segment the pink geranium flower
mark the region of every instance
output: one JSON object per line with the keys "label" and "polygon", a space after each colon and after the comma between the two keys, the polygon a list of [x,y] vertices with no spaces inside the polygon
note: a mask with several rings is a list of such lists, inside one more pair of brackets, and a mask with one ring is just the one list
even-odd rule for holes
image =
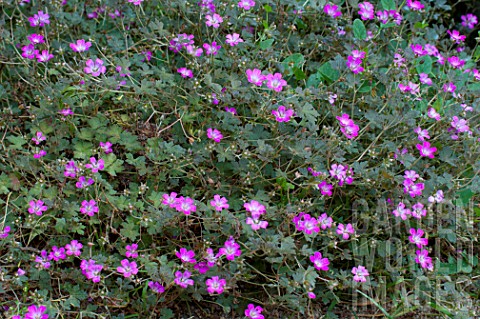
{"label": "pink geranium flower", "polygon": [[175,274],[175,278],[174,280],[175,284],[176,284],[183,288],[187,288],[190,284],[191,285],[193,286],[194,282],[191,278],[190,280],[191,274],[188,270],[185,270],[183,274],[181,271],[176,271]]}
{"label": "pink geranium flower", "polygon": [[369,276],[369,273],[367,269],[363,266],[359,266],[357,267],[353,267],[352,272],[353,275],[354,273],[354,281],[359,282],[366,282],[366,277]]}
{"label": "pink geranium flower", "polygon": [[216,44],[218,43],[216,42],[215,41],[210,44],[206,43],[203,44],[203,48],[205,49],[205,54],[208,55],[216,55],[222,46]]}
{"label": "pink geranium flower", "polygon": [[46,306],[42,305],[38,306],[34,305],[32,305],[27,308],[28,312],[25,315],[24,319],[48,319],[50,315],[46,314],[47,309]]}
{"label": "pink geranium flower", "polygon": [[81,248],[84,246],[76,240],[72,240],[70,243],[65,246],[66,252],[66,254],[70,256],[72,255],[76,256],[80,256],[81,254]]}
{"label": "pink geranium flower", "polygon": [[208,128],[207,131],[207,137],[211,139],[215,142],[218,143],[223,139],[223,135],[222,134],[219,130],[211,128]]}
{"label": "pink geranium flower", "polygon": [[419,151],[421,156],[423,157],[434,158],[434,154],[437,150],[437,148],[435,147],[431,147],[431,143],[425,141],[421,144],[417,144],[416,147]]}
{"label": "pink geranium flower", "polygon": [[241,8],[243,8],[245,10],[249,10],[255,6],[255,1],[251,0],[240,0],[238,3],[238,7]]}
{"label": "pink geranium flower", "polygon": [[341,16],[342,14],[337,5],[329,3],[324,6],[323,10],[325,14],[333,18],[337,18]]}
{"label": "pink geranium flower", "polygon": [[211,294],[217,293],[219,294],[223,293],[225,285],[226,285],[226,281],[225,279],[221,279],[217,276],[213,276],[212,278],[206,280],[207,290],[208,293]]}
{"label": "pink geranium flower", "polygon": [[29,45],[22,47],[22,57],[29,59],[34,59],[37,55],[39,51],[34,48],[36,47],[32,44],[29,44]]}
{"label": "pink geranium flower", "polygon": [[294,110],[292,109],[286,109],[286,107],[282,105],[280,105],[276,110],[272,110],[271,112],[275,117],[276,121],[281,122],[288,122],[294,114]]}
{"label": "pink geranium flower", "polygon": [[32,34],[27,37],[27,38],[30,42],[30,43],[34,45],[36,44],[45,43],[44,36],[40,34]]}
{"label": "pink geranium flower", "polygon": [[221,256],[225,255],[227,260],[233,261],[235,258],[241,255],[240,245],[236,243],[233,237],[231,237],[225,242],[223,247],[219,249],[219,256]]}
{"label": "pink geranium flower", "polygon": [[55,56],[47,51],[49,50],[42,50],[42,52],[37,54],[36,57],[39,63],[40,62],[46,62],[53,58]]}
{"label": "pink geranium flower", "polygon": [[71,49],[75,52],[83,52],[88,51],[92,44],[88,41],[87,43],[84,39],[79,39],[81,40],[77,40],[76,43],[70,43],[69,45]]}
{"label": "pink geranium flower", "polygon": [[317,251],[312,255],[310,256],[310,260],[314,265],[314,266],[317,270],[328,271],[329,269],[328,265],[330,264],[329,260],[327,258],[323,258],[323,257],[321,253]]}
{"label": "pink geranium flower", "polygon": [[126,278],[130,277],[138,273],[138,270],[136,262],[133,261],[131,262],[130,263],[128,259],[125,259],[121,261],[121,266],[117,267],[117,271],[122,274]]}
{"label": "pink geranium flower", "polygon": [[212,15],[206,15],[206,25],[208,26],[212,26],[215,28],[219,28],[220,25],[223,21],[223,19],[219,14],[215,13]]}
{"label": "pink geranium flower", "polygon": [[94,216],[95,213],[98,213],[99,209],[95,200],[91,199],[93,200],[87,201],[85,200],[81,202],[82,205],[80,209],[80,212],[91,217]]}
{"label": "pink geranium flower", "polygon": [[276,73],[274,74],[268,74],[265,79],[267,82],[267,84],[266,84],[268,88],[272,89],[277,92],[281,92],[283,87],[287,85],[287,82],[283,79],[282,78],[282,74],[280,73]]}
{"label": "pink geranium flower", "polygon": [[345,226],[344,224],[339,224],[336,231],[337,233],[338,234],[343,236],[341,237],[345,240],[349,239],[351,234],[353,235],[355,232],[353,227],[350,223]]}
{"label": "pink geranium flower", "polygon": [[233,47],[244,41],[237,32],[232,34],[228,34],[226,37],[226,43]]}
{"label": "pink geranium flower", "polygon": [[129,258],[137,258],[138,256],[138,251],[137,253],[138,245],[136,243],[132,243],[134,244],[128,245],[124,248],[126,248],[125,256]]}
{"label": "pink geranium flower", "polygon": [[261,313],[263,310],[264,309],[260,306],[256,306],[253,304],[249,304],[247,309],[246,309],[244,313],[247,318],[254,319],[264,319],[264,317]]}
{"label": "pink geranium flower", "polygon": [[30,214],[35,214],[38,216],[42,216],[43,212],[44,212],[49,209],[48,208],[44,203],[42,200],[33,200],[29,202],[29,206],[28,211]]}
{"label": "pink geranium flower", "polygon": [[193,71],[184,67],[177,69],[177,72],[184,78],[193,78]]}
{"label": "pink geranium flower", "polygon": [[254,70],[247,69],[246,72],[248,82],[249,82],[258,86],[262,86],[264,79],[265,81],[265,77],[266,76],[262,75],[262,71],[258,69],[252,69]]}
{"label": "pink geranium flower", "polygon": [[224,197],[219,196],[221,195],[216,194],[215,196],[214,194],[214,198],[211,202],[210,200],[210,205],[214,207],[216,211],[221,211],[224,209],[228,209],[229,207],[228,200]]}
{"label": "pink geranium flower", "polygon": [[175,254],[183,263],[190,263],[194,264],[196,263],[195,256],[195,252],[192,250],[190,250],[190,251],[185,248],[181,248],[180,251]]}
{"label": "pink geranium flower", "polygon": [[409,232],[410,232],[409,241],[414,244],[416,244],[418,248],[422,248],[422,246],[424,246],[428,245],[428,239],[426,238],[421,238],[424,236],[425,232],[421,229],[420,228],[417,230],[413,228],[411,228]]}
{"label": "pink geranium flower", "polygon": [[50,24],[49,16],[50,18],[50,16],[42,11],[38,11],[38,13],[33,16],[28,18],[31,27],[42,27],[46,24]]}
{"label": "pink geranium flower", "polygon": [[104,62],[100,59],[97,58],[94,62],[92,59],[89,59],[86,63],[86,67],[84,68],[84,72],[88,74],[90,74],[95,77],[105,73],[106,72],[106,68],[103,64]]}

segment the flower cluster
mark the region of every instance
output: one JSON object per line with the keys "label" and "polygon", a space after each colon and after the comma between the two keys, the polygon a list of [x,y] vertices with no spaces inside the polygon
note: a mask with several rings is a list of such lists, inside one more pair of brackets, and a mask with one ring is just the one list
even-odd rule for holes
{"label": "flower cluster", "polygon": [[101,277],[100,274],[103,268],[103,265],[99,264],[97,264],[95,260],[91,259],[87,260],[82,260],[80,266],[81,271],[82,269],[82,273],[87,279],[92,280],[92,282],[96,283],[100,282]]}
{"label": "flower cluster", "polygon": [[162,204],[176,209],[176,210],[185,214],[185,215],[189,215],[193,212],[195,212],[197,208],[192,198],[182,196],[178,197],[176,192],[171,192],[170,195],[166,194],[163,195],[163,199]]}
{"label": "flower cluster", "polygon": [[359,126],[355,124],[348,114],[345,113],[340,116],[336,117],[339,122],[341,128],[340,128],[342,132],[348,139],[352,139],[358,136],[359,128]]}
{"label": "flower cluster", "polygon": [[355,74],[363,73],[364,69],[362,66],[363,62],[363,60],[366,56],[366,52],[364,51],[353,50],[351,54],[347,58],[346,66]]}
{"label": "flower cluster", "polygon": [[247,69],[246,72],[248,82],[253,84],[257,86],[262,86],[264,81],[266,81],[266,86],[270,89],[274,90],[276,92],[281,92],[283,88],[288,83],[282,78],[282,74],[280,73],[271,74],[263,75],[261,70],[257,69]]}

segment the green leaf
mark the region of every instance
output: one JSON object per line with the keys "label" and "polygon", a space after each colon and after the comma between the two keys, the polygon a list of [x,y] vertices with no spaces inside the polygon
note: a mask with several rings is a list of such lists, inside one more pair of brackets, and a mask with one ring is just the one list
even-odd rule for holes
{"label": "green leaf", "polygon": [[426,55],[421,57],[420,57],[415,61],[417,62],[416,69],[418,73],[423,73],[430,74],[432,69],[432,60],[430,56]]}
{"label": "green leaf", "polygon": [[395,10],[396,8],[395,1],[393,0],[381,0],[381,3],[384,10]]}
{"label": "green leaf", "polygon": [[13,149],[20,150],[24,148],[22,146],[28,142],[21,136],[9,136],[8,135],[7,140],[14,144],[9,146],[10,149]]}
{"label": "green leaf", "polygon": [[104,161],[105,171],[111,175],[112,176],[116,176],[116,173],[123,171],[123,167],[122,165],[124,161],[119,159],[117,159],[116,155],[112,153],[111,153],[104,157]]}
{"label": "green leaf", "polygon": [[266,13],[270,13],[273,12],[272,7],[269,5],[264,5],[264,8]]}
{"label": "green leaf", "polygon": [[140,235],[139,230],[140,226],[136,225],[135,224],[133,221],[128,221],[130,222],[126,222],[122,223],[123,228],[121,229],[120,233],[124,236],[128,238],[132,241],[135,241],[138,237]]}
{"label": "green leaf", "polygon": [[333,68],[330,62],[325,62],[318,70],[318,72],[323,80],[325,80],[330,84],[338,80],[340,76],[340,74],[337,70]]}
{"label": "green leaf", "polygon": [[355,19],[353,23],[353,29],[354,37],[361,40],[365,40],[367,36],[367,32],[365,26],[361,20],[359,19]]}
{"label": "green leaf", "polygon": [[266,39],[268,40],[261,41],[259,44],[260,49],[264,50],[270,48],[272,45],[274,41],[274,39]]}

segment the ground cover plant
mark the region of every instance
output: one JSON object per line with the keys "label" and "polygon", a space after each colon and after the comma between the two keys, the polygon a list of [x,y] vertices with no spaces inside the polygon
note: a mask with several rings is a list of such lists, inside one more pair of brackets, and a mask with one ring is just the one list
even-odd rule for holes
{"label": "ground cover plant", "polygon": [[173,1],[151,0],[63,1],[2,0],[0,27],[0,103],[1,107],[0,204],[0,315],[7,318],[176,318],[196,316],[203,318],[359,318],[367,316],[390,318],[475,318],[479,316],[480,273],[478,263],[480,168],[479,94],[480,90],[479,47],[465,45],[466,37],[478,37],[478,17],[468,11],[457,20],[450,17],[451,7],[444,1],[423,1],[225,0]]}

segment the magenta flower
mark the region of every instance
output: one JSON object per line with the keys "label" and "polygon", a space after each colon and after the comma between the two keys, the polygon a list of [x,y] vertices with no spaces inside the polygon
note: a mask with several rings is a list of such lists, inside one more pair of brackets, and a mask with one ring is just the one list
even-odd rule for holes
{"label": "magenta flower", "polygon": [[208,267],[214,267],[217,261],[219,256],[214,253],[213,249],[209,248],[206,249],[206,254],[204,258],[207,262]]}
{"label": "magenta flower", "polygon": [[22,276],[26,274],[26,273],[23,269],[19,268],[18,269],[16,273],[17,276]]}
{"label": "magenta flower", "polygon": [[151,289],[158,294],[160,294],[164,292],[165,290],[165,288],[158,282],[149,281],[148,285],[150,289]]}
{"label": "magenta flower", "polygon": [[199,262],[195,264],[194,269],[198,271],[201,274],[205,274],[210,268],[207,262]]}
{"label": "magenta flower", "polygon": [[25,314],[24,319],[48,319],[50,315],[46,314],[47,309],[46,306],[40,305],[41,306],[32,305],[27,308],[28,312]]}
{"label": "magenta flower", "polygon": [[223,19],[219,14],[215,13],[212,15],[206,15],[206,25],[208,26],[212,26],[215,28],[219,28],[220,25],[223,21]]}
{"label": "magenta flower", "polygon": [[400,202],[395,210],[392,211],[393,215],[397,217],[401,217],[402,220],[406,220],[409,215],[411,215],[411,212],[409,208],[408,210],[403,202]]}
{"label": "magenta flower", "polygon": [[86,63],[86,67],[84,68],[84,72],[88,74],[90,74],[95,77],[105,73],[106,72],[106,68],[103,64],[104,62],[100,59],[97,58],[94,62],[92,59],[89,59]]}
{"label": "magenta flower", "polygon": [[80,209],[80,212],[91,217],[94,216],[95,213],[98,213],[99,209],[97,205],[95,200],[91,199],[93,200],[87,201],[85,200],[81,202],[82,205]]}
{"label": "magenta flower", "polygon": [[424,9],[424,5],[419,1],[415,0],[407,0],[406,3],[407,7],[411,9],[413,11],[420,11]]}
{"label": "magenta flower", "polygon": [[90,164],[85,165],[86,168],[91,169],[92,173],[96,173],[100,170],[103,170],[104,168],[104,160],[102,159],[97,160],[95,157],[91,157],[90,160]]}
{"label": "magenta flower", "polygon": [[428,210],[424,209],[424,205],[421,203],[417,203],[412,206],[411,215],[416,218],[419,219],[426,216],[427,212],[427,211]]}
{"label": "magenta flower", "polygon": [[442,190],[438,190],[433,196],[429,196],[428,201],[433,204],[434,203],[440,203],[444,201],[444,194]]}
{"label": "magenta flower", "polygon": [[11,227],[9,226],[5,226],[3,230],[0,233],[0,239],[3,239],[8,237],[10,230],[11,232]]}
{"label": "magenta flower", "polygon": [[280,105],[276,110],[272,110],[271,112],[275,117],[276,121],[281,122],[288,122],[294,114],[294,110],[292,109],[286,109],[286,107],[282,105]]}
{"label": "magenta flower", "polygon": [[141,5],[141,3],[145,0],[128,0],[128,2],[133,4],[137,6]]}
{"label": "magenta flower", "polygon": [[42,216],[43,212],[45,212],[48,208],[44,203],[42,200],[36,200],[38,201],[33,200],[29,202],[29,206],[28,212],[31,214],[35,214],[38,216]]}
{"label": "magenta flower", "polygon": [[22,47],[22,57],[30,59],[34,59],[37,55],[39,51],[34,48],[36,47],[32,44],[29,44],[29,45]]}
{"label": "magenta flower", "polygon": [[349,69],[355,74],[361,73],[365,70],[364,69],[362,66],[363,62],[362,60],[358,58],[354,58],[353,56],[348,56],[347,59],[346,64]]}
{"label": "magenta flower", "polygon": [[450,35],[450,39],[458,44],[462,44],[465,41],[466,37],[465,35],[462,35],[458,32],[460,31],[455,30],[451,31],[449,30],[446,32]]}
{"label": "magenta flower", "polygon": [[247,217],[245,221],[247,225],[250,225],[253,231],[254,230],[255,231],[261,229],[266,229],[268,226],[268,222],[263,220],[260,220],[261,214],[257,214],[253,213],[252,212],[251,217]]}
{"label": "magenta flower", "polygon": [[424,73],[420,73],[419,76],[419,81],[423,84],[429,85],[429,86],[433,84],[433,82],[428,76],[428,74]]}
{"label": "magenta flower", "polygon": [[77,173],[79,170],[79,168],[78,168],[73,160],[71,160],[65,165],[64,176],[67,177],[75,178]]}
{"label": "magenta flower", "polygon": [[421,196],[424,188],[424,183],[417,183],[415,184],[412,180],[408,179],[407,179],[403,181],[404,189],[404,193],[408,193],[413,199],[416,196]]}
{"label": "magenta flower", "polygon": [[265,79],[267,82],[267,84],[266,84],[268,88],[272,89],[277,92],[281,92],[283,87],[287,85],[287,82],[283,79],[282,78],[282,74],[280,73],[277,73],[273,74],[268,74],[265,78]]}
{"label": "magenta flower", "polygon": [[243,8],[245,10],[249,10],[255,6],[255,1],[253,0],[240,0],[238,3],[238,7],[241,8]]}
{"label": "magenta flower", "polygon": [[226,285],[226,280],[224,279],[219,279],[219,277],[218,276],[214,276],[211,278],[206,280],[207,290],[208,293],[211,294],[217,293],[219,294],[223,293],[225,285]]}
{"label": "magenta flower", "polygon": [[138,256],[138,251],[137,253],[138,245],[134,243],[130,245],[127,245],[126,247],[126,251],[125,253],[126,257],[131,258],[137,258]]}
{"label": "magenta flower", "polygon": [[177,201],[176,195],[177,197],[177,193],[175,192],[171,192],[170,195],[166,194],[163,194],[162,197],[163,199],[162,204],[168,206],[175,209]]}
{"label": "magenta flower", "polygon": [[52,249],[52,250],[49,255],[50,259],[57,261],[66,259],[65,248],[63,247],[58,248],[57,246],[53,246]]}
{"label": "magenta flower", "polygon": [[367,269],[363,266],[358,265],[360,266],[356,267],[353,267],[352,272],[352,274],[354,274],[353,280],[357,282],[366,282],[366,276],[369,276],[369,273]]}
{"label": "magenta flower", "polygon": [[192,70],[188,69],[184,67],[177,69],[177,72],[184,78],[193,78],[193,74]]}
{"label": "magenta flower", "polygon": [[329,3],[324,6],[323,10],[325,14],[333,18],[337,18],[341,16],[342,14],[337,5]]}
{"label": "magenta flower", "polygon": [[258,86],[262,86],[264,79],[265,81],[265,77],[266,76],[262,75],[262,71],[258,69],[252,69],[254,70],[247,69],[246,72],[248,82],[249,82]]}
{"label": "magenta flower", "polygon": [[100,142],[100,147],[105,153],[106,154],[112,153],[113,149],[112,151],[112,143],[108,141],[107,142],[103,143],[105,142]]}
{"label": "magenta flower", "polygon": [[314,266],[317,270],[328,271],[329,269],[328,265],[330,264],[329,260],[327,258],[323,258],[321,253],[317,251],[317,252],[310,256],[310,260],[314,265]]}
{"label": "magenta flower", "polygon": [[237,32],[232,34],[228,34],[226,37],[226,43],[233,47],[244,41]]}
{"label": "magenta flower", "polygon": [[133,261],[131,262],[130,263],[128,259],[125,259],[121,261],[121,264],[122,266],[117,267],[117,271],[122,274],[123,274],[125,278],[127,278],[138,273],[138,270],[136,262]]}
{"label": "magenta flower", "polygon": [[40,34],[32,34],[27,37],[27,38],[30,42],[30,43],[34,45],[37,44],[45,43],[44,38],[44,36]]}
{"label": "magenta flower", "polygon": [[322,215],[318,217],[318,222],[320,226],[321,229],[324,230],[327,228],[331,228],[333,221],[334,220],[325,213],[322,214]]}
{"label": "magenta flower", "polygon": [[374,9],[374,7],[371,3],[367,2],[363,2],[359,4],[358,5],[358,6],[360,9],[358,13],[360,16],[362,20],[371,20],[375,18]]}
{"label": "magenta flower", "polygon": [[427,113],[428,117],[429,117],[436,120],[436,121],[440,121],[441,117],[439,113],[433,108],[430,108]]}
{"label": "magenta flower", "polygon": [[251,212],[249,213],[254,214],[260,215],[266,213],[266,207],[258,202],[259,201],[251,200],[250,202],[246,203],[243,205],[247,212]]}
{"label": "magenta flower", "polygon": [[223,137],[222,133],[219,130],[211,128],[208,128],[206,132],[207,132],[207,137],[215,142],[219,143]]}
{"label": "magenta flower", "polygon": [[464,66],[466,61],[459,58],[460,57],[454,56],[450,56],[452,57],[447,58],[447,61],[453,68],[458,69]]}
{"label": "magenta flower", "polygon": [[353,235],[355,232],[353,227],[350,223],[345,226],[344,224],[339,224],[336,231],[337,233],[338,234],[343,236],[341,237],[345,240],[349,239],[351,234]]}
{"label": "magenta flower", "polygon": [[42,52],[41,53],[37,53],[36,57],[39,63],[40,62],[46,62],[53,58],[54,56],[54,55],[49,53],[48,50],[42,50]]}
{"label": "magenta flower", "polygon": [[256,306],[253,304],[249,304],[247,308],[244,313],[247,318],[254,319],[262,319],[266,318],[260,313],[264,310],[263,309],[261,306]]}
{"label": "magenta flower", "polygon": [[433,270],[433,267],[432,258],[428,256],[428,251],[424,249],[420,250],[418,250],[416,251],[416,255],[415,262],[421,265],[422,268],[425,268],[431,271]]}
{"label": "magenta flower", "polygon": [[76,43],[70,43],[69,45],[71,49],[75,52],[83,52],[88,51],[92,44],[88,40],[87,42],[83,39],[79,39],[81,40],[77,40]]}
{"label": "magenta flower", "polygon": [[229,207],[228,200],[224,197],[219,196],[221,195],[216,194],[215,196],[214,194],[214,198],[211,202],[210,200],[210,205],[213,206],[216,211],[221,211],[224,209],[228,209]]}
{"label": "magenta flower", "polygon": [[64,116],[64,117],[72,115],[74,115],[73,111],[69,108],[65,108],[67,109],[63,109],[58,112]]}
{"label": "magenta flower", "polygon": [[187,270],[186,269],[184,273],[180,272],[182,271],[177,271],[175,272],[175,276],[176,278],[174,280],[175,284],[176,284],[183,288],[187,288],[190,284],[191,285],[193,286],[194,282],[193,279],[190,279],[191,275],[191,273]]}
{"label": "magenta flower", "polygon": [[80,176],[78,182],[76,183],[76,187],[80,189],[85,188],[93,184],[94,182],[95,181],[91,178],[90,178],[87,180],[85,176]]}
{"label": "magenta flower", "polygon": [[33,16],[28,18],[31,27],[42,27],[46,24],[50,24],[49,15],[45,13],[42,12],[44,11],[38,11],[38,13]]}
{"label": "magenta flower", "polygon": [[35,137],[32,138],[32,141],[34,141],[36,145],[39,145],[41,142],[46,140],[46,138],[43,134],[42,132],[38,131],[37,130]]}
{"label": "magenta flower", "polygon": [[425,141],[425,139],[429,139],[430,138],[428,130],[424,129],[420,128],[422,127],[418,127],[414,129],[414,132],[418,135],[418,139],[421,141]]}
{"label": "magenta flower", "polygon": [[194,264],[196,263],[195,256],[195,252],[192,250],[189,251],[185,248],[181,248],[180,251],[175,254],[183,263],[190,263]]}
{"label": "magenta flower", "polygon": [[76,240],[72,240],[70,243],[65,246],[66,252],[66,254],[70,256],[72,255],[77,257],[81,255],[81,250],[83,246],[83,245]]}
{"label": "magenta flower", "polygon": [[461,16],[462,24],[461,22],[462,26],[466,27],[473,30],[478,22],[478,20],[476,16],[470,13]]}
{"label": "magenta flower", "polygon": [[444,92],[447,93],[454,93],[456,89],[456,86],[451,82],[444,84],[443,89]]}
{"label": "magenta flower", "polygon": [[233,261],[235,258],[241,255],[240,245],[238,245],[235,241],[233,237],[229,237],[231,238],[225,242],[223,247],[219,249],[219,256],[221,256],[225,255],[227,260]]}
{"label": "magenta flower", "polygon": [[175,206],[176,210],[185,214],[185,215],[189,215],[193,212],[196,212],[196,205],[194,204],[194,200],[188,197],[185,198],[182,196],[176,199],[176,201]]}
{"label": "magenta flower", "polygon": [[216,55],[222,46],[216,44],[218,43],[214,41],[211,45],[207,43],[205,43],[204,42],[203,47],[205,50],[205,54],[208,55]]}
{"label": "magenta flower", "polygon": [[327,196],[332,196],[333,192],[332,193],[333,187],[334,186],[330,184],[325,181],[322,181],[321,183],[317,185],[317,187],[320,191],[322,195]]}
{"label": "magenta flower", "polygon": [[187,53],[195,57],[199,57],[203,54],[203,50],[202,48],[198,48],[192,45],[187,45],[186,48]]}
{"label": "magenta flower", "polygon": [[426,54],[424,50],[422,45],[420,44],[411,44],[410,47],[413,53],[418,56],[422,56]]}
{"label": "magenta flower", "polygon": [[46,269],[50,268],[51,265],[50,260],[52,259],[51,257],[46,250],[42,250],[40,253],[40,256],[36,256],[35,261],[38,265],[36,266],[42,269]]}
{"label": "magenta flower", "polygon": [[96,283],[100,282],[101,276],[100,278],[100,273],[103,268],[103,265],[98,264],[97,265],[95,260],[91,259],[89,260],[82,260],[80,266],[82,273],[87,279],[92,280],[92,282]]}
{"label": "magenta flower", "polygon": [[409,232],[410,232],[409,241],[414,244],[416,244],[418,248],[422,248],[422,246],[424,246],[428,245],[428,239],[426,238],[422,238],[425,233],[422,229],[419,229],[417,230],[413,228],[411,228]]}
{"label": "magenta flower", "polygon": [[179,34],[169,42],[170,45],[169,50],[170,50],[176,53],[180,51],[183,48],[185,48],[190,45],[190,46],[194,44],[194,35],[188,35],[184,33],[183,34]]}
{"label": "magenta flower", "polygon": [[417,144],[416,147],[419,151],[421,156],[426,157],[433,159],[434,158],[434,154],[437,150],[437,148],[433,147],[430,146],[432,145],[428,142],[424,141],[422,144]]}
{"label": "magenta flower", "polygon": [[37,153],[34,153],[33,157],[36,159],[38,159],[42,157],[46,156],[46,154],[47,154],[45,150],[41,150]]}

